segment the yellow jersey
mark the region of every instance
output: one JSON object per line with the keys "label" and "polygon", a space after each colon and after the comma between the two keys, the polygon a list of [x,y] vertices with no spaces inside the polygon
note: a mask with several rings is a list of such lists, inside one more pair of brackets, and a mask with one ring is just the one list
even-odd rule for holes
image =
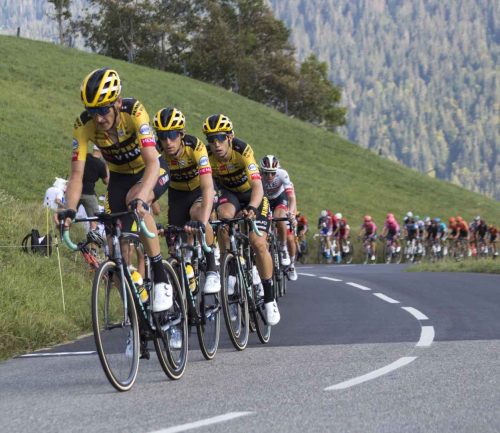
{"label": "yellow jersey", "polygon": [[99,129],[96,123],[85,110],[75,121],[73,135],[73,161],[85,161],[89,142],[94,143],[100,150],[109,167],[109,171],[125,174],[135,174],[140,172],[146,167],[141,155],[141,148],[146,147],[155,147],[156,145],[152,129],[149,123],[149,117],[144,107],[138,100],[124,97],[119,115],[119,120],[116,128],[119,142],[114,142],[107,132]]}
{"label": "yellow jersey", "polygon": [[210,150],[208,151],[209,159],[213,172],[213,176],[218,185],[230,191],[241,193],[251,190],[250,180],[261,179],[261,177],[254,155],[252,148],[245,142],[234,137],[231,144],[232,148],[231,157],[229,161],[218,161],[214,154]]}
{"label": "yellow jersey", "polygon": [[197,137],[186,134],[182,140],[182,153],[176,157],[170,157],[162,150],[163,158],[166,160],[170,170],[170,188],[182,191],[192,191],[200,187],[200,176],[207,175],[211,175],[212,171],[207,152],[206,146]]}

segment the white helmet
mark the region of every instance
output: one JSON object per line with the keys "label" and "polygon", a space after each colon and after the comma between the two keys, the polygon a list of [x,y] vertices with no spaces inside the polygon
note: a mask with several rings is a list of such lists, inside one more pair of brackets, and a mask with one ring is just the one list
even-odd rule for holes
{"label": "white helmet", "polygon": [[409,218],[413,218],[413,213],[410,211],[405,215]]}
{"label": "white helmet", "polygon": [[320,214],[321,217],[325,217],[327,216],[327,212],[326,210],[322,210]]}
{"label": "white helmet", "polygon": [[340,220],[341,218],[342,220],[342,214],[341,213],[337,213],[336,212],[335,217]]}

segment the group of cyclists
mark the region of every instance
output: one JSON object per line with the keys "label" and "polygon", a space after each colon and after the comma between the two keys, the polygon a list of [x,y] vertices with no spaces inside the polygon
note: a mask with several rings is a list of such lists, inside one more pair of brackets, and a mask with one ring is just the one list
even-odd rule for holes
{"label": "group of cyclists", "polygon": [[[85,109],[76,119],[73,132],[73,151],[71,171],[65,197],[66,209],[58,212],[56,219],[68,230],[76,214],[76,210],[82,191],[82,178],[89,146],[98,146],[110,172],[105,204],[107,214],[132,210],[143,220],[148,230],[154,237],[140,235],[153,270],[154,282],[151,298],[153,312],[161,312],[173,307],[172,288],[163,267],[156,222],[150,209],[168,189],[168,224],[183,226],[188,236],[203,227],[210,252],[206,253],[207,271],[203,292],[209,294],[218,293],[222,287],[215,251],[216,242],[222,253],[228,249],[229,236],[223,225],[215,234],[210,221],[216,218],[222,220],[242,216],[255,222],[261,236],[249,232],[249,240],[255,255],[255,263],[263,286],[266,320],[269,325],[275,325],[281,320],[273,284],[273,263],[269,250],[267,237],[273,217],[287,217],[287,221],[276,223],[279,240],[281,265],[288,268],[288,279],[297,280],[294,264],[297,253],[296,228],[304,238],[307,231],[307,221],[298,213],[294,188],[289,176],[274,155],[265,155],[257,166],[252,146],[235,136],[233,124],[227,115],[214,114],[207,117],[202,126],[206,144],[197,137],[186,133],[186,117],[177,107],[162,107],[154,116],[152,126],[146,109],[139,100],[121,96],[121,81],[116,69],[102,68],[93,71],[84,78],[81,87],[81,99]],[[122,231],[132,231],[134,223],[133,215],[122,217]]]}
{"label": "group of cyclists", "polygon": [[[494,257],[498,256],[497,248],[498,228],[492,224],[487,224],[482,216],[477,216],[470,222],[465,221],[461,216],[450,217],[447,224],[438,217],[432,217],[426,216],[422,218],[410,211],[403,217],[401,225],[393,213],[387,214],[380,233],[371,215],[365,215],[359,230],[358,236],[369,253],[369,257],[373,263],[376,259],[377,246],[376,242],[378,238],[386,241],[386,251],[390,248],[396,253],[409,260],[426,256],[437,258],[442,258],[448,256],[459,258],[474,256],[490,256]],[[341,246],[347,242],[350,231],[348,223],[341,213],[334,214],[329,210],[322,210],[318,220],[319,234],[326,237],[328,247],[335,241]]]}

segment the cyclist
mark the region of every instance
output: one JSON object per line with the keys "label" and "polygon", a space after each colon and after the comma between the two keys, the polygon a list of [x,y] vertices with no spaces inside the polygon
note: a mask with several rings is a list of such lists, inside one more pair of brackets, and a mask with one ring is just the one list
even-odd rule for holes
{"label": "cyclist", "polygon": [[[219,190],[218,195],[217,214],[219,218],[232,218],[237,214],[256,221],[259,231],[263,232],[263,236],[259,237],[253,231],[249,235],[250,243],[256,255],[256,265],[264,290],[264,298],[267,324],[276,325],[280,319],[280,314],[275,298],[272,279],[273,271],[273,264],[267,243],[267,234],[270,228],[270,217],[269,200],[265,197],[260,173],[254,157],[253,151],[249,144],[234,136],[233,125],[230,119],[224,114],[215,114],[208,117],[203,124],[203,131],[209,144],[208,153],[213,172],[214,179]],[[228,248],[228,235],[226,230],[219,230],[221,248]]]}
{"label": "cyclist", "polygon": [[[169,176],[165,161],[159,159],[152,130],[149,124],[149,117],[143,105],[136,99],[121,97],[121,82],[117,72],[109,68],[102,68],[93,71],[85,77],[81,86],[81,98],[85,109],[75,121],[73,136],[73,153],[70,177],[66,193],[67,210],[59,212],[57,220],[65,220],[64,227],[69,227],[76,214],[76,208],[82,192],[82,183],[89,142],[93,142],[101,151],[110,171],[106,200],[106,211],[110,213],[135,209],[144,220],[149,231],[157,234],[156,224],[152,215],[148,212],[149,204],[158,199],[168,188]],[[163,266],[158,235],[151,239],[140,235],[151,261],[155,279],[152,306],[154,312],[165,311],[173,305],[172,289]],[[133,219],[129,216],[121,218],[124,231],[130,231]]]}
{"label": "cyclist", "polygon": [[296,244],[297,242],[296,249],[298,253],[299,258],[305,255],[307,251],[307,240],[306,235],[308,231],[308,221],[306,217],[298,210],[296,214],[297,225],[296,230],[297,228]]}
{"label": "cyclist", "polygon": [[476,242],[477,246],[476,249],[478,252],[477,247],[479,247],[482,243],[485,247],[486,245],[486,236],[488,232],[488,226],[485,221],[485,220],[479,217],[476,228],[475,229]]}
{"label": "cyclist", "polygon": [[454,239],[459,243],[463,243],[465,248],[467,248],[467,254],[469,257],[472,253],[469,248],[468,244],[470,236],[469,228],[467,222],[460,216],[456,216],[456,223],[457,225],[456,230],[457,232]]}
{"label": "cyclist", "polygon": [[331,255],[331,238],[333,231],[333,222],[331,216],[328,214],[329,210],[322,210],[319,217],[318,222],[318,228],[320,232],[320,236],[324,236],[326,243],[326,247],[325,254],[327,259],[330,259]]}
{"label": "cyclist", "polygon": [[496,244],[497,242],[498,232],[498,228],[492,224],[490,224],[488,229],[489,235],[489,244],[493,252],[494,257],[498,256],[497,248]]}
{"label": "cyclist", "polygon": [[[214,241],[213,231],[209,221],[214,202],[215,193],[212,176],[212,171],[208,157],[206,146],[196,137],[185,133],[186,123],[184,114],[176,108],[168,107],[160,110],[156,113],[153,122],[162,153],[169,166],[171,180],[168,195],[168,218],[169,224],[180,226],[185,225],[185,230],[189,233],[201,223],[205,228],[207,245],[212,246]],[[213,248],[211,253],[205,253],[207,261],[207,272],[203,291],[207,294],[220,292],[220,278],[215,259]]]}
{"label": "cyclist", "polygon": [[[281,168],[278,158],[273,155],[265,155],[260,162],[260,171],[262,175],[262,181],[265,195],[268,197],[271,211],[274,218],[283,218],[289,216],[295,225],[296,201],[293,184],[290,179],[287,171]],[[291,266],[290,278],[296,281],[297,277],[294,266],[295,254],[294,241],[291,251],[288,250],[287,243],[288,238],[287,233],[289,231],[287,221],[277,221],[278,235],[280,243],[280,261],[283,266]]]}
{"label": "cyclist", "polygon": [[385,237],[390,245],[394,244],[396,252],[400,252],[400,245],[399,241],[400,231],[400,227],[397,221],[392,213],[388,213],[385,220],[383,229],[382,233],[382,237]]}
{"label": "cyclist", "polygon": [[363,243],[368,240],[370,243],[372,253],[371,260],[374,261],[376,260],[376,247],[377,231],[377,227],[371,216],[365,215],[363,219],[363,223],[360,228],[359,236],[363,236]]}
{"label": "cyclist", "polygon": [[350,227],[345,217],[340,212],[335,214],[335,218],[337,219],[338,231],[337,235],[338,239],[339,250],[343,255],[349,251],[348,243],[350,234]]}

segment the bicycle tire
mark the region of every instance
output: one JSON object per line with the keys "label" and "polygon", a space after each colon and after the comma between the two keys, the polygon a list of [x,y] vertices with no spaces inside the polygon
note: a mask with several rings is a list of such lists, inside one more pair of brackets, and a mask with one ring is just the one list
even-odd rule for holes
{"label": "bicycle tire", "polygon": [[[92,323],[96,348],[103,370],[111,385],[119,391],[128,391],[134,384],[138,373],[140,345],[139,329],[137,313],[130,288],[126,280],[124,281],[128,306],[128,323],[123,323],[125,315],[123,297],[121,291],[113,281],[119,272],[115,262],[109,260],[102,263],[95,274],[92,289]],[[129,336],[132,340],[132,355],[127,349]]]}
{"label": "bicycle tire", "polygon": [[[203,294],[201,288],[196,297],[197,310],[200,320],[197,326],[197,333],[200,349],[205,359],[209,360],[213,359],[217,351],[220,337],[220,312],[221,308],[220,293],[208,294]],[[202,287],[204,282],[205,271],[200,271],[198,283],[200,287]]]}
{"label": "bicycle tire", "polygon": [[[242,276],[238,273],[238,265],[236,262],[237,258],[231,253],[226,253],[221,260],[221,276],[222,304],[224,317],[228,334],[233,345],[238,350],[244,350],[247,346],[249,334],[249,313],[246,289],[242,280]],[[230,296],[228,293],[228,280],[230,276],[235,278],[234,291]]]}
{"label": "bicycle tire", "polygon": [[[185,371],[188,357],[188,317],[187,319],[185,296],[175,270],[167,260],[163,260],[163,266],[167,275],[168,281],[172,286],[173,306],[165,312],[153,313],[153,320],[156,328],[154,340],[154,344],[160,365],[167,376],[173,380],[177,380],[181,378]],[[180,338],[181,344],[179,348],[173,347],[171,339],[171,327],[175,327],[176,332],[180,333]]]}
{"label": "bicycle tire", "polygon": [[262,344],[267,344],[271,338],[271,325],[268,325],[266,319],[266,311],[264,305],[264,294],[258,294],[258,285],[252,285],[252,303],[254,308],[252,310],[252,318],[255,325],[255,330],[259,339]]}

